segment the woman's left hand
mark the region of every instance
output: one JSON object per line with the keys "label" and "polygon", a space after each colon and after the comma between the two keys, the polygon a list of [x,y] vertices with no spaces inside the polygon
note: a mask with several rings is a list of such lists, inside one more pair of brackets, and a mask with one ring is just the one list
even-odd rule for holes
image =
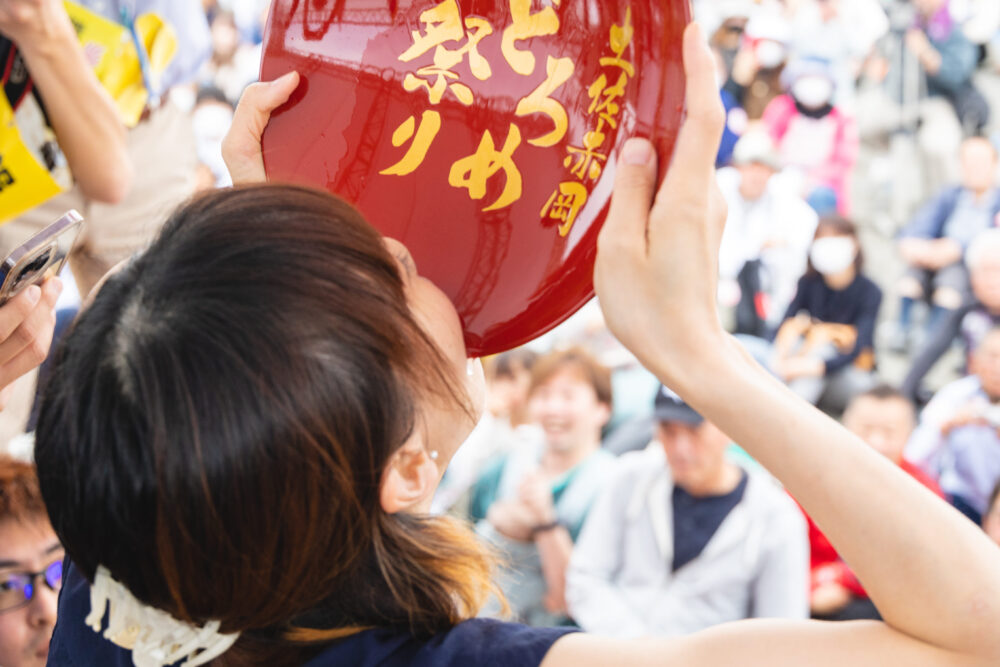
{"label": "woman's left hand", "polygon": [[273,111],[286,102],[299,84],[300,78],[297,72],[292,71],[271,82],[252,84],[246,88],[236,109],[231,127],[223,141],[222,147],[223,157],[231,176],[234,185],[261,183],[266,181],[261,145],[262,135]]}

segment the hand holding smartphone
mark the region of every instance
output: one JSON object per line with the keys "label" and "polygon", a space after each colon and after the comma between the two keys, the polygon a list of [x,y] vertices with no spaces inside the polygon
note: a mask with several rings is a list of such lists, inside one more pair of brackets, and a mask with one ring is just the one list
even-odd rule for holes
{"label": "hand holding smartphone", "polygon": [[[51,344],[55,321],[55,305],[62,288],[59,280],[48,280],[60,272],[80,230],[82,218],[75,210],[70,212],[13,250],[0,265],[0,411],[4,408],[12,390],[12,383],[41,364],[46,358]],[[28,291],[34,284],[39,286]]]}
{"label": "hand holding smartphone", "polygon": [[41,285],[47,278],[59,275],[73,246],[77,240],[84,219],[77,211],[71,210],[56,221],[11,251],[0,265],[0,307],[30,285]]}

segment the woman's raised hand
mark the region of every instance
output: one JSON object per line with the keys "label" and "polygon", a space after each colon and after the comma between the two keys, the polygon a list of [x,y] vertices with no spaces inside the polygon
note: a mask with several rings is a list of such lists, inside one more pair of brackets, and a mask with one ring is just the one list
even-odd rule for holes
{"label": "woman's raised hand", "polygon": [[714,75],[716,63],[699,26],[691,23],[685,31],[683,48],[686,77],[686,118],[678,136],[671,167],[657,192],[657,159],[652,145],[642,138],[628,141],[618,159],[615,188],[610,211],[599,238],[594,285],[610,330],[649,368],[661,377],[683,383],[677,375],[691,358],[725,341],[716,310],[718,249],[726,216],[725,204],[715,181],[715,159],[724,124],[724,112]]}
{"label": "woman's raised hand", "polygon": [[261,144],[262,135],[273,111],[286,102],[298,86],[300,80],[299,73],[292,71],[270,82],[253,83],[246,88],[236,109],[231,127],[223,141],[222,149],[223,157],[231,176],[234,185],[266,182],[266,177],[264,167]]}

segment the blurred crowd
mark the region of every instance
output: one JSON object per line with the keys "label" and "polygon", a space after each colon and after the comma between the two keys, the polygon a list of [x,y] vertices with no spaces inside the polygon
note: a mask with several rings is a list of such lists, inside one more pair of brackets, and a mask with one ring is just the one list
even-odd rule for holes
{"label": "blurred crowd", "polygon": [[[720,317],[754,359],[989,533],[1000,545],[1000,159],[1000,4],[993,0],[694,0],[694,14],[711,36],[728,123],[717,160],[719,185],[730,209],[719,258]],[[432,511],[465,517],[505,558],[496,582],[505,595],[483,611],[539,625],[576,624],[589,631],[620,636],[675,636],[745,617],[879,618],[875,606],[821,531],[763,468],[642,367],[607,331],[593,303],[531,345],[484,360],[490,389],[487,413],[447,470]],[[63,294],[57,333],[102,274],[148,240],[155,229],[136,229],[134,220],[154,220],[197,190],[230,185],[220,148],[242,90],[257,78],[268,0],[136,1],[138,13],[156,6],[174,24],[176,58],[165,67],[126,143],[136,171],[130,193],[114,203],[71,191],[0,228],[0,243],[8,246],[70,206],[83,211],[92,226],[71,261],[76,288]],[[61,552],[45,517],[29,468],[4,457],[0,462],[0,664],[26,664],[54,622]],[[27,374],[0,414],[0,437],[13,458],[30,459],[33,400],[38,373]]]}
{"label": "blurred crowd", "polygon": [[[719,315],[752,356],[806,400],[814,404],[1000,541],[1000,184],[998,180],[997,83],[1000,78],[1000,4],[970,0],[695,0],[694,13],[711,36],[728,124],[717,159],[718,182],[730,210],[719,256]],[[447,471],[434,509],[468,518],[506,559],[498,581],[515,618],[534,625],[576,624],[588,631],[619,636],[676,636],[744,617],[878,619],[878,611],[856,578],[812,519],[738,446],[639,366],[604,328],[599,309],[593,304],[530,346],[488,359],[489,412]],[[484,613],[502,614],[499,603]]]}

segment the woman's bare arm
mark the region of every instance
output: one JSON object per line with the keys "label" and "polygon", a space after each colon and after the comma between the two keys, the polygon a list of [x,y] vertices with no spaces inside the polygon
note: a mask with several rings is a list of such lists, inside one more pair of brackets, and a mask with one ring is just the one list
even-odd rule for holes
{"label": "woman's bare arm", "polygon": [[810,514],[861,579],[886,622],[835,623],[750,621],[721,626],[683,639],[627,643],[576,635],[558,641],[546,659],[545,665],[586,665],[615,663],[701,665],[905,665],[1000,665],[1000,551],[972,524],[832,420],[802,401],[757,365],[719,325],[715,307],[717,253],[726,211],[714,180],[714,155],[725,119],[714,81],[712,57],[698,28],[689,28],[685,35],[688,116],[678,140],[670,172],[655,197],[655,157],[648,142],[629,142],[620,158],[612,210],[600,237],[595,283],[610,328],[645,365],[775,474]]}
{"label": "woman's bare arm", "polygon": [[86,59],[61,0],[10,0],[0,4],[0,30],[15,43],[23,56],[33,80],[44,102],[54,131],[76,181],[85,196],[110,203],[118,202],[126,195],[132,181],[132,166],[126,150],[126,133],[113,101],[98,81]]}

